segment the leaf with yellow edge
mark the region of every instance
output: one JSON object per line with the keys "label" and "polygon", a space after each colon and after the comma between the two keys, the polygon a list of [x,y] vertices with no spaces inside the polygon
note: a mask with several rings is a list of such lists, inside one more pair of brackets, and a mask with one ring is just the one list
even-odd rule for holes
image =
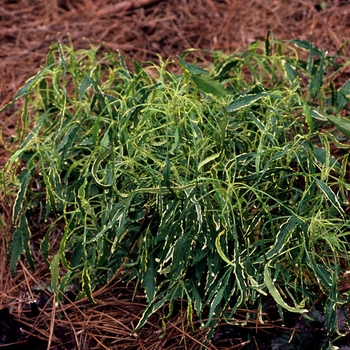
{"label": "leaf with yellow edge", "polygon": [[289,306],[282,298],[280,294],[275,286],[271,277],[270,270],[270,266],[266,263],[264,270],[264,280],[267,287],[271,295],[277,303],[278,304],[282,307],[288,311],[295,313],[307,313],[308,311],[307,309],[303,309],[299,306],[293,307]]}

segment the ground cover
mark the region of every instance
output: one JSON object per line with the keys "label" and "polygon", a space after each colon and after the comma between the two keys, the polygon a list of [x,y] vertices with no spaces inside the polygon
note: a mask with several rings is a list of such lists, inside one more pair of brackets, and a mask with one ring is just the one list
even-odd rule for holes
{"label": "ground cover", "polygon": [[[307,322],[317,322],[322,334],[318,346],[328,346],[338,328],[346,333],[346,327],[338,325],[343,316],[347,317],[347,298],[339,284],[346,277],[348,244],[348,203],[347,138],[350,134],[349,121],[342,117],[348,114],[348,82],[338,82],[337,78],[349,63],[341,56],[329,55],[305,41],[295,40],[289,43],[276,41],[268,35],[266,41],[252,44],[247,50],[229,56],[219,52],[205,53],[213,58],[208,68],[196,63],[196,51],[188,50],[176,62],[166,61],[158,64],[134,62],[131,70],[121,56],[92,49],[75,51],[72,46],[53,45],[43,68],[18,91],[15,101],[24,97],[24,107],[18,111],[20,122],[11,157],[3,172],[3,188],[7,198],[16,197],[13,212],[14,232],[10,248],[11,268],[14,273],[23,252],[30,267],[46,261],[51,271],[51,285],[45,287],[62,302],[69,290],[77,300],[85,297],[93,302],[95,291],[116,276],[143,288],[148,306],[133,329],[139,331],[153,313],[164,310],[162,330],[173,313],[182,312],[183,327],[203,326],[210,340],[220,319],[231,321],[242,308],[256,312],[246,312],[247,319],[262,325],[271,303],[284,324],[286,312],[303,315],[301,328],[313,327]],[[305,346],[316,339],[299,339],[286,331],[286,336],[266,344],[273,348],[281,348],[283,341],[294,339]],[[31,229],[27,219],[37,217],[38,225],[46,225],[45,231],[29,244]],[[40,239],[42,244],[33,257],[32,248]]]}

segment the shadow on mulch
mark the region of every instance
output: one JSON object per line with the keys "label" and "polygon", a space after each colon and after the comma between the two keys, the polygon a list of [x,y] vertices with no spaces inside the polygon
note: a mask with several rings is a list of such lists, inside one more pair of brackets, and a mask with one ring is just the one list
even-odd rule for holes
{"label": "shadow on mulch", "polygon": [[[187,48],[218,49],[229,53],[258,39],[264,39],[269,29],[280,40],[298,39],[311,40],[316,46],[327,49],[331,54],[337,53],[343,43],[350,38],[350,4],[348,0],[294,0],[180,0],[176,1],[164,0],[60,0],[42,1],[20,0],[3,0],[0,5],[0,108],[12,99],[20,86],[29,78],[35,74],[43,63],[50,46],[55,42],[58,34],[63,44],[72,41],[76,49],[104,43],[105,47],[123,52],[127,56],[143,61],[147,60],[158,61],[158,55],[164,58],[174,57]],[[202,346],[212,349],[282,349],[289,341],[299,341],[299,349],[310,349],[323,339],[325,331],[322,327],[322,314],[318,325],[310,325],[292,316],[289,324],[282,328],[275,311],[269,313],[263,326],[252,317],[245,328],[226,325],[220,325],[211,344],[204,345],[206,332],[195,323],[193,333],[186,321],[186,315],[179,312],[169,320],[164,320],[164,315],[159,312],[152,316],[149,322],[136,335],[131,335],[145,307],[143,293],[119,283],[107,286],[95,292],[96,305],[83,300],[74,303],[72,295],[64,305],[53,308],[54,301],[46,286],[50,278],[49,272],[38,257],[37,270],[33,273],[28,272],[23,264],[15,277],[10,275],[6,254],[12,230],[10,198],[0,198],[2,221],[0,225],[0,256],[1,271],[0,288],[0,346],[9,349],[28,348],[32,350],[41,349],[100,349],[198,349]],[[4,165],[9,154],[4,143],[15,132],[16,124],[11,112],[4,111],[0,116],[2,128],[0,140],[0,166]],[[241,324],[245,321],[246,310],[241,310],[237,315],[236,321]],[[344,336],[340,349],[350,349],[350,340]],[[345,45],[342,53],[350,57],[350,45]],[[271,339],[280,339],[281,343],[273,343]],[[163,336],[164,324],[168,332]]]}

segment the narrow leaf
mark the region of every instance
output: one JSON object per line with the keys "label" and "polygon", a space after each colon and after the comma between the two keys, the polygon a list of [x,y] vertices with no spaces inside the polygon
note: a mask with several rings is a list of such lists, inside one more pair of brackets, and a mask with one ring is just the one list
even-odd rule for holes
{"label": "narrow leaf", "polygon": [[229,104],[227,108],[226,108],[228,112],[233,112],[238,110],[249,106],[253,104],[262,98],[266,97],[279,98],[281,97],[267,92],[259,92],[259,93],[243,95],[240,96],[235,100]]}
{"label": "narrow leaf", "polygon": [[300,48],[312,52],[310,53],[315,54],[321,56],[322,54],[322,52],[316,48],[315,48],[311,42],[304,40],[291,40],[291,42]]}
{"label": "narrow leaf", "polygon": [[219,82],[209,77],[205,76],[192,76],[193,81],[200,90],[207,93],[211,93],[215,96],[222,96],[226,95],[226,91],[223,85]]}
{"label": "narrow leaf", "polygon": [[278,304],[283,308],[290,312],[297,313],[307,313],[308,311],[307,309],[303,309],[298,307],[292,307],[287,304],[282,298],[279,292],[275,286],[271,276],[270,268],[268,264],[266,264],[264,270],[264,280],[269,292],[276,302]]}
{"label": "narrow leaf", "polygon": [[85,262],[84,268],[82,274],[82,287],[89,301],[94,302],[94,300],[92,294],[91,278],[90,278],[87,262]]}
{"label": "narrow leaf", "polygon": [[144,283],[148,304],[152,303],[154,300],[155,293],[156,287],[156,275],[157,273],[154,259],[152,254],[151,254],[148,265],[147,270],[144,276]]}
{"label": "narrow leaf", "polygon": [[25,85],[19,89],[13,100],[8,104],[7,104],[0,109],[1,113],[7,106],[10,111],[17,100],[23,96],[30,94],[33,90],[34,89],[34,85],[42,78],[49,69],[45,68],[40,71],[33,77],[26,81]]}
{"label": "narrow leaf", "polygon": [[280,230],[277,234],[275,241],[275,243],[272,247],[266,254],[264,257],[259,258],[256,262],[262,262],[267,259],[271,259],[278,256],[279,254],[283,253],[285,245],[287,239],[298,222],[298,219],[294,216],[288,219],[285,223],[281,225],[281,229]]}
{"label": "narrow leaf", "polygon": [[86,91],[92,84],[91,79],[89,75],[90,74],[86,75],[85,75],[79,89],[79,100],[82,100],[84,95]]}
{"label": "narrow leaf", "polygon": [[34,270],[34,264],[31,253],[30,241],[31,235],[30,229],[27,220],[25,213],[24,212],[21,216],[19,228],[21,232],[23,248],[25,253],[26,259],[31,269]]}
{"label": "narrow leaf", "polygon": [[216,153],[206,158],[200,162],[198,166],[198,170],[199,170],[206,164],[214,160],[220,156],[221,152],[217,152],[219,153]]}
{"label": "narrow leaf", "polygon": [[337,110],[339,111],[345,108],[350,102],[350,80],[348,80],[337,92],[336,96],[337,106],[338,107]]}
{"label": "narrow leaf", "polygon": [[196,65],[192,64],[191,64],[186,61],[181,57],[178,57],[182,66],[186,69],[192,74],[197,75],[205,74],[205,75],[209,74],[209,72]]}
{"label": "narrow leaf", "polygon": [[59,278],[59,267],[60,257],[60,253],[57,253],[54,257],[50,265],[51,277],[51,286],[54,293],[57,294],[59,282],[58,280]]}
{"label": "narrow leaf", "polygon": [[23,245],[22,234],[20,228],[17,228],[14,232],[11,244],[9,250],[10,248],[10,255],[11,259],[10,268],[12,274],[14,275],[16,270],[17,264],[21,255],[23,251]]}
{"label": "narrow leaf", "polygon": [[15,201],[13,212],[13,223],[16,224],[18,220],[18,216],[23,206],[24,197],[26,193],[30,178],[30,173],[28,169],[24,168],[21,173],[18,177],[18,179],[21,183],[20,188]]}
{"label": "narrow leaf", "polygon": [[345,118],[338,117],[327,115],[326,118],[335,126],[336,126],[338,130],[342,132],[345,136],[350,137],[350,120]]}
{"label": "narrow leaf", "polygon": [[330,187],[329,187],[322,181],[316,178],[315,179],[315,180],[319,188],[320,188],[327,198],[332,204],[340,214],[343,218],[345,215],[344,211],[337,197]]}

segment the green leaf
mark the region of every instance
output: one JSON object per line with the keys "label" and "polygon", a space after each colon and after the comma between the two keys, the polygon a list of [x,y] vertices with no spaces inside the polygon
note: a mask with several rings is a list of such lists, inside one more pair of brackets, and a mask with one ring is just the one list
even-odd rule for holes
{"label": "green leaf", "polygon": [[242,60],[238,57],[232,56],[234,57],[230,57],[218,65],[216,76],[215,74],[215,79],[219,81],[222,81],[229,78],[229,73],[233,71],[233,69],[238,67],[241,63],[242,65]]}
{"label": "green leaf", "polygon": [[338,112],[343,109],[347,107],[347,106],[350,102],[350,80],[348,80],[337,92],[336,96],[337,110]]}
{"label": "green leaf", "polygon": [[265,52],[266,56],[270,56],[271,54],[271,46],[270,42],[271,30],[268,30],[268,31],[265,41]]}
{"label": "green leaf", "polygon": [[54,293],[57,294],[59,283],[59,269],[60,257],[60,253],[57,253],[53,258],[50,265],[51,277],[51,286]]}
{"label": "green leaf", "polygon": [[167,153],[165,161],[165,165],[164,167],[163,174],[164,182],[167,187],[170,187],[170,183],[171,167],[171,161],[170,163],[169,153]]}
{"label": "green leaf", "polygon": [[327,271],[314,261],[307,249],[305,249],[305,253],[308,261],[315,275],[318,280],[325,288],[330,289],[332,288],[332,279],[329,272]]}
{"label": "green leaf", "polygon": [[283,308],[290,312],[295,313],[307,313],[308,311],[307,309],[303,309],[298,306],[294,307],[289,306],[282,298],[279,292],[275,286],[273,281],[271,277],[271,270],[270,266],[266,263],[264,270],[264,281],[268,289],[271,296],[273,297],[277,304],[278,304]]}
{"label": "green leaf", "polygon": [[225,294],[226,291],[227,293],[227,286],[229,282],[232,277],[233,266],[231,266],[231,267],[227,269],[225,273],[216,284],[219,289],[215,290],[214,298],[210,302],[210,307],[207,321],[205,325],[201,328],[205,328],[209,326],[214,316],[218,316],[217,314],[220,309],[220,304],[221,304]]}
{"label": "green leaf", "polygon": [[156,269],[156,265],[152,254],[151,254],[148,265],[147,270],[144,276],[144,283],[147,299],[147,300],[149,304],[154,301],[156,286],[156,277],[157,273]]}
{"label": "green leaf", "polygon": [[182,294],[182,289],[177,285],[173,285],[172,287],[156,296],[153,301],[147,307],[143,313],[136,327],[133,332],[133,333],[137,331],[144,326],[147,321],[151,315],[157,311],[168,302],[174,300],[178,299]]}
{"label": "green leaf", "polygon": [[320,56],[322,55],[322,52],[316,48],[315,48],[311,42],[304,40],[291,40],[292,43],[301,48],[305,50],[309,51],[313,54]]}
{"label": "green leaf", "polygon": [[282,253],[283,253],[285,246],[289,236],[292,234],[294,227],[298,224],[299,220],[294,216],[291,217],[287,219],[285,223],[282,224],[280,229],[276,237],[275,242],[272,246],[270,250],[266,253],[266,255],[256,260],[256,263],[260,263],[267,259],[270,260],[273,258],[275,258]]}
{"label": "green leaf", "polygon": [[21,173],[18,177],[18,179],[20,183],[20,188],[17,194],[13,210],[13,221],[14,225],[16,225],[18,221],[18,217],[20,212],[23,208],[24,202],[24,197],[26,193],[28,186],[30,178],[30,173],[28,169],[24,168]]}
{"label": "green leaf", "polygon": [[85,260],[85,262],[82,274],[82,288],[85,293],[85,294],[89,301],[94,302],[95,302],[94,299],[92,295],[92,289],[91,280],[88,267],[88,263]]}
{"label": "green leaf", "polygon": [[202,74],[207,75],[210,73],[206,70],[205,70],[198,66],[193,64],[191,64],[186,61],[181,57],[178,56],[180,62],[182,66],[192,74],[196,75],[200,75]]}
{"label": "green leaf", "polygon": [[221,258],[229,265],[230,265],[234,266],[234,262],[229,260],[223,251],[220,241],[222,235],[223,236],[225,233],[225,231],[223,231],[216,237],[215,241],[215,245],[218,252]]}
{"label": "green leaf", "polygon": [[46,79],[42,79],[39,83],[39,92],[41,96],[45,112],[48,108],[49,104],[49,87],[47,82]]}
{"label": "green leaf", "polygon": [[34,264],[31,253],[31,249],[30,244],[31,234],[28,222],[27,221],[26,213],[23,213],[21,216],[19,228],[21,232],[22,237],[23,247],[25,253],[26,259],[31,269],[34,270]]}
{"label": "green leaf", "polygon": [[92,175],[97,183],[101,186],[104,187],[108,187],[112,186],[113,182],[111,178],[110,180],[106,174],[101,178],[98,175],[99,172],[102,172],[107,173],[106,169],[101,169],[102,162],[108,157],[109,157],[111,153],[111,149],[107,149],[107,150],[101,153],[97,158],[93,164],[92,169]]}
{"label": "green leaf", "polygon": [[288,61],[283,61],[282,63],[285,70],[286,75],[290,81],[291,82],[293,83],[299,77],[298,72],[295,66],[294,66]]}
{"label": "green leaf", "polygon": [[221,152],[217,152],[219,153],[216,153],[208,157],[201,161],[198,165],[198,170],[199,170],[206,164],[214,160],[220,156]]}
{"label": "green leaf", "polygon": [[315,180],[319,188],[320,188],[327,198],[332,204],[336,209],[343,218],[345,215],[345,213],[337,197],[330,187],[327,186],[327,184],[320,180],[316,178],[315,179]]}
{"label": "green leaf", "polygon": [[253,94],[241,95],[235,100],[229,104],[226,108],[228,112],[233,112],[238,110],[249,106],[253,104],[259,100],[266,97],[277,98],[282,98],[279,96],[266,92],[261,92]]}
{"label": "green leaf", "polygon": [[178,239],[175,244],[172,259],[171,269],[170,274],[175,278],[181,274],[182,270],[185,270],[187,264],[191,259],[190,254],[191,242],[189,233],[186,233]]}
{"label": "green leaf", "polygon": [[303,106],[303,110],[306,117],[306,120],[308,124],[309,128],[309,129],[312,133],[314,130],[314,125],[310,108],[308,104],[306,103],[304,103]]}
{"label": "green leaf", "polygon": [[316,159],[323,165],[325,165],[327,162],[327,157],[329,157],[329,165],[338,171],[340,170],[340,165],[337,160],[333,156],[329,155],[325,149],[314,146],[312,150],[313,153]]}
{"label": "green leaf", "polygon": [[327,115],[326,117],[332,124],[336,126],[338,130],[342,132],[345,136],[350,137],[350,120],[345,118],[338,117]]}
{"label": "green leaf", "polygon": [[317,110],[313,108],[310,108],[310,111],[313,118],[317,120],[323,121],[327,121],[327,117],[322,114]]}
{"label": "green leaf", "polygon": [[12,241],[9,249],[10,253],[10,260],[11,258],[10,268],[12,275],[14,275],[16,270],[17,264],[21,255],[23,251],[23,244],[22,233],[20,228],[18,228],[14,231]]}
{"label": "green leaf", "polygon": [[8,104],[7,104],[0,109],[0,113],[6,108],[8,107],[8,110],[11,110],[13,106],[18,99],[31,93],[34,89],[35,84],[39,82],[41,78],[45,75],[49,68],[43,68],[42,70],[38,72],[35,76],[27,80],[24,86],[19,89],[12,101]]}
{"label": "green leaf", "polygon": [[84,76],[83,81],[81,83],[79,90],[79,100],[82,100],[84,95],[86,91],[92,84],[91,77],[89,72],[88,74]]}
{"label": "green leaf", "polygon": [[224,87],[221,83],[217,81],[212,78],[205,76],[192,76],[191,78],[198,88],[200,90],[206,93],[211,93],[215,96],[219,96],[218,97],[226,95],[226,91]]}
{"label": "green leaf", "polygon": [[[320,62],[319,62],[315,73],[314,76],[311,76],[309,84],[309,91],[312,98],[316,98],[319,94],[322,86],[324,72],[324,68],[325,54],[324,50],[322,50]],[[310,62],[313,61],[311,57],[310,58]],[[315,63],[314,66],[315,68]]]}
{"label": "green leaf", "polygon": [[75,269],[81,265],[82,263],[83,258],[85,250],[84,244],[77,242],[76,246],[75,247],[72,252],[72,254],[70,258],[70,264],[73,269]]}

